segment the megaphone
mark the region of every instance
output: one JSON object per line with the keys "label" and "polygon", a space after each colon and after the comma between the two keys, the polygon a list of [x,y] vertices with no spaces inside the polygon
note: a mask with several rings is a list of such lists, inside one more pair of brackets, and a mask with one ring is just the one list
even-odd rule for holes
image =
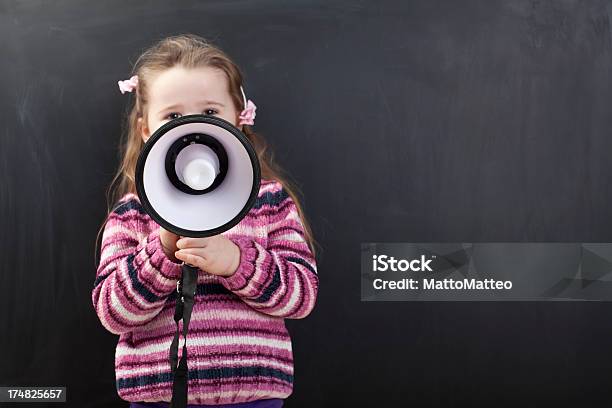
{"label": "megaphone", "polygon": [[166,123],[156,130],[147,141],[138,158],[135,177],[137,193],[145,210],[160,226],[180,236],[201,237],[216,235],[232,228],[248,213],[257,197],[261,180],[259,163],[256,152],[246,136],[229,122],[216,116],[195,114],[183,116]]}
{"label": "megaphone", "polygon": [[[135,174],[136,190],[143,208],[152,219],[165,229],[180,236],[197,237],[207,237],[219,234],[230,229],[243,219],[252,207],[258,195],[261,180],[260,167],[256,152],[247,137],[231,123],[216,116],[195,114],[183,116],[166,123],[156,130],[144,145],[137,162]],[[186,337],[197,284],[198,268],[183,262],[181,279],[177,283],[177,299],[174,317],[177,329],[171,345],[169,359],[173,375],[172,408],[183,408],[187,406],[188,380]],[[178,360],[179,322],[182,318],[184,343],[180,363]]]}

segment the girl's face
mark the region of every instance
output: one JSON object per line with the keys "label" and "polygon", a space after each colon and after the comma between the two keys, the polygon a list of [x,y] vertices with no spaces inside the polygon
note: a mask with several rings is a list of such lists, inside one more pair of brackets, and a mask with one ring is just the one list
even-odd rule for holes
{"label": "girl's face", "polygon": [[155,77],[149,87],[149,100],[146,124],[142,117],[138,119],[140,125],[142,137],[144,143],[163,124],[178,117],[190,114],[205,114],[217,116],[237,126],[239,115],[234,105],[229,92],[228,80],[224,72],[218,69],[209,67],[189,69],[180,66],[176,66],[161,73]]}

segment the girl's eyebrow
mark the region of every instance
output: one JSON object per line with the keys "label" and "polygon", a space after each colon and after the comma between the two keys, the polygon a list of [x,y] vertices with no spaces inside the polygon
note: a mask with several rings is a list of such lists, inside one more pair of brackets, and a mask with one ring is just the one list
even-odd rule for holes
{"label": "girl's eyebrow", "polygon": [[157,113],[162,113],[169,110],[177,108],[182,108],[182,105],[178,104],[174,104],[174,105],[169,106],[162,109]]}
{"label": "girl's eyebrow", "polygon": [[200,104],[209,105],[217,105],[223,107],[225,106],[221,103],[209,100],[205,100],[200,102],[202,103]]}
{"label": "girl's eyebrow", "polygon": [[[224,107],[225,105],[221,103],[213,101],[207,100],[205,100],[200,102],[201,105],[217,105],[221,107]],[[173,104],[159,111],[158,113],[162,113],[172,109],[181,108],[182,108],[182,104]]]}

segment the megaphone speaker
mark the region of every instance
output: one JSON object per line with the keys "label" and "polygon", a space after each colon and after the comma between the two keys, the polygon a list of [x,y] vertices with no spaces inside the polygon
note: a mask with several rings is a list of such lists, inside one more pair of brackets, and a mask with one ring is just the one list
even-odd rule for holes
{"label": "megaphone speaker", "polygon": [[[204,115],[187,115],[167,122],[155,131],[145,144],[138,158],[135,174],[136,190],[144,210],[162,227],[180,236],[197,237],[207,237],[219,234],[230,229],[243,219],[252,207],[258,195],[261,179],[259,162],[255,150],[245,135],[230,123],[216,116]],[[181,279],[177,283],[177,298],[174,318],[177,330],[171,344],[169,360],[173,378],[171,408],[185,408],[188,400],[187,333],[196,291],[199,269],[183,262]],[[179,322],[182,318],[184,343],[180,363],[178,359]]]}
{"label": "megaphone speaker", "polygon": [[155,131],[145,144],[137,162],[135,178],[137,193],[146,212],[162,227],[180,236],[201,237],[216,235],[233,227],[248,213],[257,197],[261,180],[259,163],[256,152],[245,135],[230,123],[216,116],[204,115],[187,115],[168,122]]}

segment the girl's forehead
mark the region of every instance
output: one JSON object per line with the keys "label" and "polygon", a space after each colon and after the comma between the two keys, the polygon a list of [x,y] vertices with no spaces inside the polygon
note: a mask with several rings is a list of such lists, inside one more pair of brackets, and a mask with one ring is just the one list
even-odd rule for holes
{"label": "girl's forehead", "polygon": [[162,72],[152,79],[152,83],[149,84],[149,95],[151,103],[176,103],[193,98],[200,98],[205,97],[209,99],[215,99],[224,100],[229,96],[227,78],[223,71],[211,67],[193,68],[174,67]]}

